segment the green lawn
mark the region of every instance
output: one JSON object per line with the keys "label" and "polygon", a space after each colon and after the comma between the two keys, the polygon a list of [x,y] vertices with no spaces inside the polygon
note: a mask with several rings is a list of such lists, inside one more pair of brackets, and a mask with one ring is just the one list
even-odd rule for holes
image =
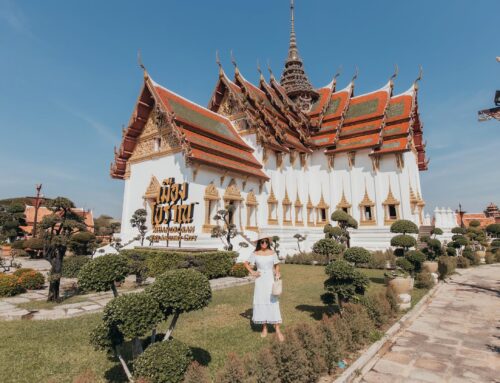
{"label": "green lawn", "polygon": [[[52,321],[24,321],[2,322],[0,349],[0,382],[72,382],[75,377],[84,373],[94,372],[96,382],[125,382],[120,367],[114,360],[108,360],[105,354],[93,350],[88,343],[88,332],[100,319],[100,314],[92,314],[70,319]],[[260,338],[257,328],[253,329],[250,322],[252,301],[253,285],[247,285],[214,292],[211,304],[202,311],[186,314],[180,317],[174,336],[194,348],[195,357],[201,362],[208,365],[212,371],[216,371],[223,363],[228,352],[236,352],[242,354],[254,351],[268,343],[273,334],[265,339]],[[284,321],[284,328],[294,323],[305,321],[314,321],[320,319],[325,308],[319,297],[323,292],[323,282],[326,278],[323,266],[282,265],[283,285],[283,295],[281,299],[281,308]],[[369,276],[372,282],[369,289],[383,289],[383,270],[361,270]],[[415,297],[422,297],[422,292],[416,291]]]}

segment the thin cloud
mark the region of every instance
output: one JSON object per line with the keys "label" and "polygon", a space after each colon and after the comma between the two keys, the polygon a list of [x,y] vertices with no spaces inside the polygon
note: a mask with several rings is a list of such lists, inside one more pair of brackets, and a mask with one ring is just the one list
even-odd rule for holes
{"label": "thin cloud", "polygon": [[0,0],[0,20],[3,24],[7,26],[12,30],[18,33],[29,37],[36,40],[40,40],[32,32],[29,26],[28,21],[23,11],[14,3],[8,0]]}

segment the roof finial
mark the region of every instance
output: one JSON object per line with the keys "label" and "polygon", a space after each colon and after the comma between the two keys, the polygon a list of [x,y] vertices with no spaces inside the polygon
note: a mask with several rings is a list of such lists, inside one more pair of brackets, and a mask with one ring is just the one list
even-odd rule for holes
{"label": "roof finial", "polygon": [[399,65],[395,64],[395,70],[393,74],[391,75],[390,80],[392,83],[392,79],[393,80],[398,76],[399,70],[398,66]]}
{"label": "roof finial", "polygon": [[351,80],[351,82],[354,82],[357,78],[359,73],[359,69],[357,65],[355,68],[355,72]]}
{"label": "roof finial", "polygon": [[423,68],[421,64],[419,67],[419,72],[418,76],[415,80],[414,83],[414,87],[418,89],[418,82],[422,79],[423,75]]}
{"label": "roof finial", "polygon": [[232,49],[230,52],[231,60],[232,63],[235,68],[235,72],[238,73],[239,73],[239,70],[235,59],[233,53]]}
{"label": "roof finial", "polygon": [[342,72],[343,68],[342,69],[342,65],[340,65],[337,71],[334,76],[335,81],[338,78]]}
{"label": "roof finial", "polygon": [[141,54],[141,50],[139,49],[137,54],[138,64],[143,71],[144,73],[144,78],[145,80],[149,77],[145,66],[143,63]]}
{"label": "roof finial", "polygon": [[270,63],[269,59],[268,61],[267,59],[267,68],[270,74],[270,77],[273,78],[274,78],[274,73],[273,75],[272,69]]}
{"label": "roof finial", "polygon": [[222,75],[223,74],[223,70],[222,65],[220,61],[218,50],[216,50],[216,63],[219,67],[219,75]]}
{"label": "roof finial", "polygon": [[296,38],[294,24],[294,0],[290,1],[291,22],[290,43],[289,55],[288,59],[299,59],[298,54],[296,42]]}

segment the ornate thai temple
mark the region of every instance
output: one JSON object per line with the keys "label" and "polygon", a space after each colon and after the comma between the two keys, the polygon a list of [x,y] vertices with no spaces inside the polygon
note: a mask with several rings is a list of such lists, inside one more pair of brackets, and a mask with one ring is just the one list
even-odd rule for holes
{"label": "ornate thai temple", "polygon": [[247,239],[262,230],[281,237],[281,248],[284,253],[296,252],[295,233],[307,235],[306,248],[323,236],[323,228],[334,210],[343,209],[359,221],[359,228],[352,233],[352,244],[373,249],[387,248],[391,237],[389,227],[396,219],[409,219],[422,226],[425,222],[423,193],[421,189],[419,172],[427,169],[428,164],[418,108],[418,79],[402,94],[393,94],[394,75],[381,88],[365,94],[357,94],[355,90],[356,75],[347,85],[338,86],[336,75],[328,85],[317,88],[310,83],[297,47],[294,25],[293,1],[289,50],[281,77],[277,80],[271,71],[268,79],[261,72],[258,84],[249,83],[234,62],[234,75],[227,74],[219,63],[218,79],[207,106],[201,106],[156,83],[145,70],[142,89],[111,166],[111,177],[124,180],[124,194],[121,238],[126,241],[137,235],[137,230],[130,225],[130,218],[136,209],[145,208],[148,213],[148,226],[153,246],[166,246],[166,237],[170,235],[170,246],[183,242],[182,247],[222,248],[221,240],[210,236],[212,228],[221,223],[213,220],[217,211],[231,204],[234,210],[228,218]]}

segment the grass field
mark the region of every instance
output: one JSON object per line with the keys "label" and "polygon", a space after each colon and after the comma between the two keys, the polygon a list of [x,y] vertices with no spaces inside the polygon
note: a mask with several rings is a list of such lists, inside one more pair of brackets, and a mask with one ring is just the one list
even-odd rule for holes
{"label": "grass field", "polygon": [[[0,382],[18,383],[47,382],[53,383],[72,382],[76,376],[86,373],[92,375],[95,382],[122,382],[126,381],[117,362],[106,357],[105,353],[94,351],[88,343],[88,332],[100,319],[100,314],[92,314],[70,319],[50,321],[24,321],[2,322],[0,342]],[[253,285],[247,285],[214,292],[211,304],[203,310],[182,315],[174,332],[174,337],[186,343],[192,347],[197,360],[209,366],[212,371],[216,371],[223,363],[228,352],[236,352],[242,354],[253,352],[267,344],[273,333],[264,340],[259,335],[260,328],[252,328],[250,321],[253,289]],[[323,266],[282,265],[283,285],[283,295],[280,302],[285,331],[287,326],[298,322],[319,320],[325,310],[319,295],[323,293],[323,283],[326,278]],[[371,278],[370,289],[384,289],[383,270],[361,270]],[[414,289],[414,301],[421,298],[425,291]]]}

